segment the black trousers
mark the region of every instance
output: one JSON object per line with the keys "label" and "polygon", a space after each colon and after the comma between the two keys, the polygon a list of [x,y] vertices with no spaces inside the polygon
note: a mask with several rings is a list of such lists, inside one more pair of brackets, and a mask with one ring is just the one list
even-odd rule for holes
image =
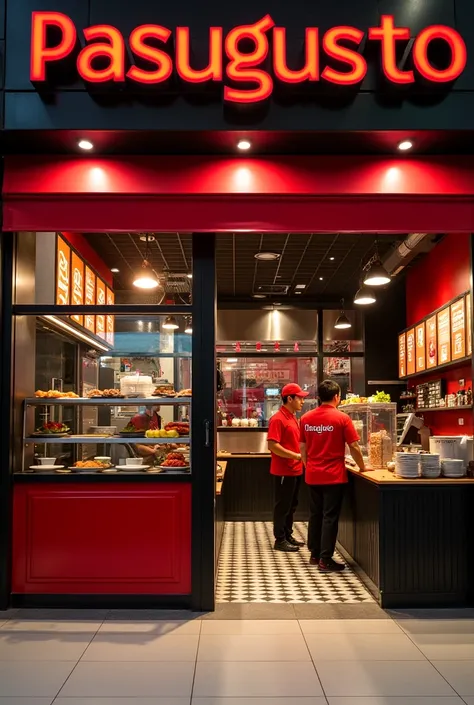
{"label": "black trousers", "polygon": [[298,505],[298,498],[302,477],[300,474],[299,476],[286,476],[282,477],[278,476],[274,476],[275,488],[275,495],[274,518],[273,523],[274,535],[276,540],[284,540],[292,535],[294,514]]}
{"label": "black trousers", "polygon": [[308,544],[312,557],[325,560],[333,557],[338,531],[338,523],[346,484],[334,484],[332,485],[310,485],[310,516],[308,530]]}

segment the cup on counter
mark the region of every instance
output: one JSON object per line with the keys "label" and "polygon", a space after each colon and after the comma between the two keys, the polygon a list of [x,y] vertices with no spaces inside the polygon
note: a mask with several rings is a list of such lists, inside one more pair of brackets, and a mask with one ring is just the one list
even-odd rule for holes
{"label": "cup on counter", "polygon": [[54,465],[56,461],[56,458],[52,457],[45,457],[41,458],[38,458],[39,464],[42,465]]}
{"label": "cup on counter", "polygon": [[95,455],[94,460],[102,463],[107,463],[111,464],[111,460],[112,460],[111,456],[96,456]]}
{"label": "cup on counter", "polygon": [[125,465],[132,465],[130,466],[138,465],[142,465],[143,461],[143,458],[139,458],[141,457],[137,458],[126,458],[125,461]]}

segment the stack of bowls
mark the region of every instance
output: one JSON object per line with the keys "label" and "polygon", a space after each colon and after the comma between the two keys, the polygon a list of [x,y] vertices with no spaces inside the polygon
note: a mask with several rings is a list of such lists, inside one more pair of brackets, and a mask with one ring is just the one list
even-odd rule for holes
{"label": "stack of bowls", "polygon": [[414,453],[396,453],[395,468],[395,473],[396,477],[407,479],[418,478],[419,476],[419,455]]}
{"label": "stack of bowls", "polygon": [[435,479],[439,477],[441,473],[440,457],[439,454],[420,454],[420,465],[421,473],[422,477]]}
{"label": "stack of bowls", "polygon": [[463,478],[466,474],[466,467],[464,461],[459,459],[450,459],[446,458],[441,461],[442,475],[448,478]]}

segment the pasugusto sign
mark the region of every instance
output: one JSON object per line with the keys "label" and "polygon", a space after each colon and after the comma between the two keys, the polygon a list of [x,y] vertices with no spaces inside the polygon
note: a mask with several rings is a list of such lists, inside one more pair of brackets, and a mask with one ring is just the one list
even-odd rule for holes
{"label": "pasugusto sign", "polygon": [[[78,30],[72,19],[62,12],[32,12],[30,79],[35,85],[47,83],[49,68],[74,59],[76,73],[85,83],[122,85],[127,83],[149,86],[165,84],[175,75],[188,84],[214,83],[223,85],[223,99],[230,103],[257,103],[270,98],[276,84],[331,84],[342,87],[357,86],[364,80],[368,69],[365,49],[368,44],[376,46],[380,54],[381,70],[389,85],[409,87],[416,83],[449,84],[458,78],[466,66],[467,52],[463,38],[454,28],[438,24],[425,27],[413,38],[408,27],[397,26],[393,15],[383,15],[378,26],[368,27],[367,32],[352,26],[335,26],[322,33],[317,26],[306,27],[303,65],[296,69],[288,67],[286,27],[277,26],[269,13],[254,24],[237,26],[226,32],[219,26],[209,27],[208,65],[201,68],[191,66],[192,48],[189,26],[180,26],[173,29],[156,24],[138,25],[126,38],[116,26],[99,24]],[[441,63],[432,58],[441,47],[444,59]],[[405,46],[404,61],[399,63],[399,50]],[[128,59],[129,51],[135,60],[132,64]]]}

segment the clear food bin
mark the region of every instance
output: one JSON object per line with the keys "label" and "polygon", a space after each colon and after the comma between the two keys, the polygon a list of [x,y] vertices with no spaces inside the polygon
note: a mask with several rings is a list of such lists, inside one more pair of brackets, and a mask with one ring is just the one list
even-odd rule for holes
{"label": "clear food bin", "polygon": [[340,407],[341,411],[349,415],[360,437],[361,450],[370,467],[377,469],[387,468],[387,463],[393,459],[396,450],[397,410],[397,403],[360,403],[358,404],[348,404]]}

